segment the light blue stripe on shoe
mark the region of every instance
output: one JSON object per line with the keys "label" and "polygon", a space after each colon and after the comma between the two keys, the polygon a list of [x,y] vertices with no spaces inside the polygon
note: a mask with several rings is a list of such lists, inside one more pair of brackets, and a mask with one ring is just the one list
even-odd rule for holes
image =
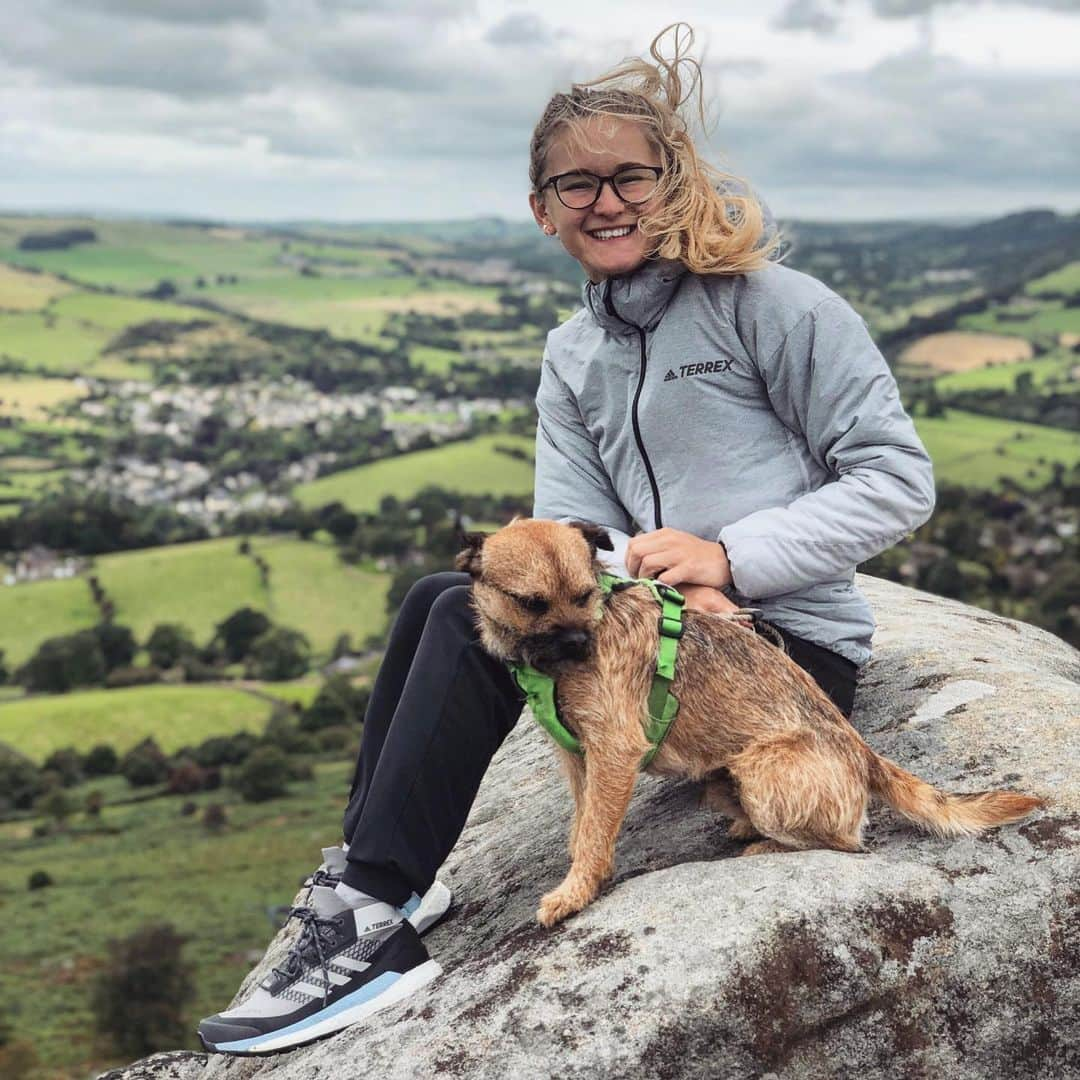
{"label": "light blue stripe on shoe", "polygon": [[310,1016],[287,1027],[268,1032],[255,1037],[216,1045],[219,1051],[238,1051],[251,1048],[255,1045],[303,1031],[347,1009],[352,1008],[374,998],[394,984],[401,977],[401,973],[388,971],[378,976],[366,986],[348,995],[332,1005],[315,1013]]}
{"label": "light blue stripe on shoe", "polygon": [[420,897],[414,892],[402,907],[398,908],[406,918],[412,915],[419,907],[422,901]]}

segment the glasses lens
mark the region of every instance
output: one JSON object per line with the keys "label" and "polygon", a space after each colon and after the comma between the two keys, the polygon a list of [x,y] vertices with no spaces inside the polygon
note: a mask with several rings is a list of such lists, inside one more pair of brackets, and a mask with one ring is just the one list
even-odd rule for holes
{"label": "glasses lens", "polygon": [[654,192],[658,184],[658,178],[653,171],[645,169],[627,169],[615,175],[614,184],[620,198],[629,203],[635,203],[647,200]]}
{"label": "glasses lens", "polygon": [[596,199],[600,181],[595,177],[586,173],[562,175],[556,182],[555,187],[560,200],[569,208],[583,208],[592,204]]}

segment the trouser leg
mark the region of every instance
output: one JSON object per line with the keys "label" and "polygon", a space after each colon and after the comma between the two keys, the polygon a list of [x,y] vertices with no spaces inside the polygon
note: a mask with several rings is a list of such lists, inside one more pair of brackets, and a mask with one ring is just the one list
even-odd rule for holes
{"label": "trouser leg", "polygon": [[789,657],[810,674],[846,717],[850,719],[852,713],[857,680],[858,668],[855,664],[831,650],[797,637],[777,627],[785,642]]}
{"label": "trouser leg", "polygon": [[[376,677],[365,713],[361,745],[350,793],[350,812],[357,817],[365,799],[388,732],[433,603],[448,588],[469,583],[469,575],[452,571],[430,574],[420,579],[411,586],[402,602],[387,640],[387,645]],[[349,843],[351,830],[345,828],[345,841]]]}
{"label": "trouser leg", "polygon": [[[385,682],[386,695],[376,712],[369,757],[358,766],[359,780],[345,815],[344,830],[350,845],[344,883],[391,903],[402,904],[414,890],[422,895],[460,835],[487,766],[522,711],[524,697],[504,665],[482,649],[469,601],[468,575],[461,575],[458,584],[442,589],[434,599],[402,681],[398,657]],[[388,723],[381,709],[389,705],[390,692],[399,686],[398,699]],[[410,624],[402,627],[402,642],[408,641]]]}

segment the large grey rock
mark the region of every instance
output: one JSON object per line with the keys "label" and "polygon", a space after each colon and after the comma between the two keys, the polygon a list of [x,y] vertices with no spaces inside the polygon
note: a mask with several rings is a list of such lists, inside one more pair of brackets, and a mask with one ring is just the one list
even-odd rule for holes
{"label": "large grey rock", "polygon": [[[866,835],[870,854],[850,855],[820,851],[735,859],[742,845],[726,840],[723,820],[698,809],[695,784],[642,777],[618,845],[616,878],[589,909],[550,932],[534,922],[536,902],[565,872],[569,795],[537,726],[522,721],[494,760],[462,837],[441,874],[454,888],[457,908],[427,942],[446,972],[427,992],[329,1040],[273,1058],[188,1060],[182,1080],[237,1080],[266,1073],[296,1080],[327,1076],[557,1078],[932,1077],[949,1080],[1080,1076],[1080,654],[1047,633],[967,606],[861,576],[879,620],[874,659],[863,673],[853,722],[875,748],[949,791],[1014,788],[1049,798],[1048,810],[973,840],[941,840],[919,833],[886,810],[874,810]],[[243,996],[287,946],[283,934],[237,997]]]}

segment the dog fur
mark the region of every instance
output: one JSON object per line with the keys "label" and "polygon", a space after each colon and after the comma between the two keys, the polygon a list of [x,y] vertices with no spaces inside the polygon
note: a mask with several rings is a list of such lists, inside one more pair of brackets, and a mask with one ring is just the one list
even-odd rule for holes
{"label": "dog fur", "polygon": [[[675,722],[648,772],[705,781],[704,805],[733,819],[728,835],[751,842],[742,855],[824,848],[852,852],[862,850],[862,832],[869,798],[876,797],[925,830],[944,836],[971,835],[989,827],[1017,820],[1044,804],[1039,798],[1006,791],[947,796],[873,751],[810,676],[776,647],[723,616],[686,610],[672,690],[680,704]],[[612,547],[604,529],[585,523],[562,524],[540,519],[518,519],[492,535],[469,534],[456,565],[473,576],[472,600],[484,648],[502,661],[524,662],[556,678],[560,712],[585,749],[583,757],[559,749],[576,806],[570,837],[571,867],[563,883],[541,899],[537,920],[549,927],[589,904],[614,869],[614,847],[648,743],[643,733],[658,644],[658,607],[647,587],[630,587],[601,600],[596,549]]]}

